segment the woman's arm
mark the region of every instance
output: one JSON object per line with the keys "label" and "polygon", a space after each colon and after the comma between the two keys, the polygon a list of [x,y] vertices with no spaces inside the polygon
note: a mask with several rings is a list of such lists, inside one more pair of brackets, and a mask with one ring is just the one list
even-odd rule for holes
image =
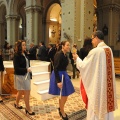
{"label": "woman's arm", "polygon": [[55,78],[57,83],[61,82],[60,77],[58,71],[58,70],[60,63],[60,53],[59,52],[55,55],[54,60],[54,68]]}

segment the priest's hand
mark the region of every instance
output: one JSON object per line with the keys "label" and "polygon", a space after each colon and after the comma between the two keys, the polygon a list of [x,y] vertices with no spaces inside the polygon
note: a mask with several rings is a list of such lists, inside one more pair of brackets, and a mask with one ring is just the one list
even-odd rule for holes
{"label": "priest's hand", "polygon": [[75,62],[78,56],[76,53],[73,53],[72,55]]}

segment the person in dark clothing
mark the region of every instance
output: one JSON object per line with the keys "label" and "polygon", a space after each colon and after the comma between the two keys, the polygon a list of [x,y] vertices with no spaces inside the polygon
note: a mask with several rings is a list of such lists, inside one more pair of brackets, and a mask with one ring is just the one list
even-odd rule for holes
{"label": "person in dark clothing", "polygon": [[55,51],[52,44],[49,44],[47,54],[48,61],[51,62],[51,73],[53,69],[53,61],[55,53]]}
{"label": "person in dark clothing", "polygon": [[[64,120],[68,120],[67,114],[66,114],[64,110],[64,106],[67,100],[67,97],[75,91],[71,81],[66,71],[68,63],[69,63],[68,57],[67,57],[66,53],[69,52],[70,48],[70,43],[67,41],[63,41],[61,42],[62,48],[63,49],[59,51],[55,54],[54,61],[54,69],[51,75],[50,79],[49,94],[58,95],[62,95],[60,96],[61,98],[59,100],[59,106],[58,111],[59,109],[59,114],[62,118]],[[64,76],[63,82],[62,80],[62,76]]]}
{"label": "person in dark clothing", "polygon": [[[71,49],[69,56],[69,57],[71,61],[73,73],[73,78],[74,80],[76,75],[75,74],[77,71],[77,78],[79,78],[79,70],[77,70],[76,65],[73,59],[72,52],[72,51]],[[77,46],[78,45],[74,44],[72,49],[76,49],[77,53],[78,55],[79,53],[78,49],[77,51]]]}
{"label": "person in dark clothing", "polygon": [[89,52],[93,47],[92,43],[92,39],[88,37],[86,39],[85,37],[83,48],[81,48],[79,54],[78,53],[79,56],[82,60],[87,56]]}
{"label": "person in dark clothing", "polygon": [[[0,78],[1,82],[0,80],[1,83],[0,90],[2,86],[3,74],[4,68],[3,61],[2,50],[0,48]],[[0,103],[4,101],[2,99],[0,95]]]}
{"label": "person in dark clothing", "polygon": [[36,53],[37,51],[35,45],[34,47],[34,43],[31,43],[30,45],[29,54],[28,55],[30,60],[36,60]]}
{"label": "person in dark clothing", "polygon": [[37,55],[39,60],[43,61],[47,61],[47,54],[46,45],[45,47],[44,42],[40,42],[39,45],[40,45],[38,53],[38,55]]}
{"label": "person in dark clothing", "polygon": [[22,96],[23,95],[24,95],[24,99],[26,107],[25,110],[26,114],[28,113],[30,115],[35,115],[34,111],[33,113],[30,107],[29,101],[30,97],[31,81],[32,80],[30,80],[32,76],[31,75],[30,62],[27,56],[26,51],[26,42],[23,40],[19,40],[16,44],[16,51],[14,55],[13,61],[14,71],[14,85],[15,89],[17,89],[16,102],[14,104],[15,108],[20,109],[24,108],[23,107],[19,105],[19,102]]}

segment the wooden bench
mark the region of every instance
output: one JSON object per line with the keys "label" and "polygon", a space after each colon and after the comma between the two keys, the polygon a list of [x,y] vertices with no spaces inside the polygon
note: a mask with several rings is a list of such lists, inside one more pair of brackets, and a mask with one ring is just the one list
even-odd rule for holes
{"label": "wooden bench", "polygon": [[114,60],[115,72],[116,75],[120,75],[120,58],[114,58]]}

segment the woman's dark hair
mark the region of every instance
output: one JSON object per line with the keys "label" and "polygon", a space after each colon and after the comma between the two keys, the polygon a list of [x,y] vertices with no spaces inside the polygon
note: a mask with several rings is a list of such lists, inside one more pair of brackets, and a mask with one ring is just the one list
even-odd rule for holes
{"label": "woman's dark hair", "polygon": [[66,42],[67,42],[69,41],[65,40],[61,42],[61,47],[62,45],[65,46]]}
{"label": "woman's dark hair", "polygon": [[22,52],[22,43],[27,41],[23,40],[18,40],[16,44],[16,52],[19,54],[23,53]]}
{"label": "woman's dark hair", "polygon": [[62,45],[60,44],[58,44],[57,51],[60,51],[62,49]]}
{"label": "woman's dark hair", "polygon": [[89,51],[93,48],[92,43],[92,39],[88,37],[86,38],[85,38],[83,47],[85,48],[85,51]]}
{"label": "woman's dark hair", "polygon": [[67,42],[69,41],[65,40],[63,41],[59,44],[58,45],[57,52],[61,50],[62,49],[62,45],[65,46],[66,42]]}
{"label": "woman's dark hair", "polygon": [[45,43],[43,41],[39,42],[43,45],[45,45]]}

